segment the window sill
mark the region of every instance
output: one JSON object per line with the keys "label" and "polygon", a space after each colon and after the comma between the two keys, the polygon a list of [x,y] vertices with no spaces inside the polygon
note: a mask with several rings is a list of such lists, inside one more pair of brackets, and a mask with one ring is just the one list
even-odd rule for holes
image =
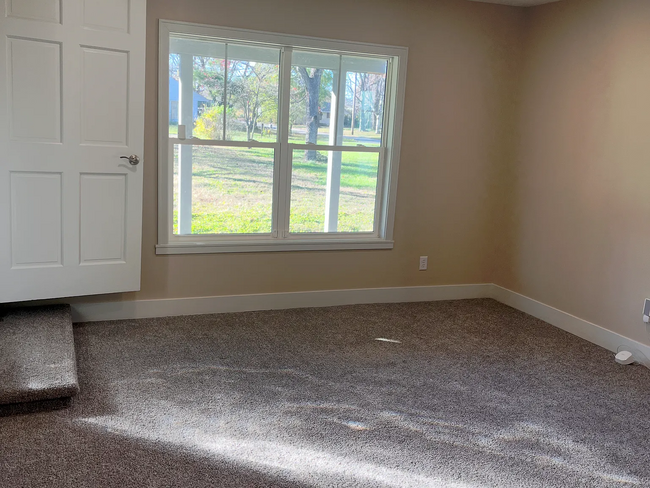
{"label": "window sill", "polygon": [[395,241],[389,240],[368,238],[370,239],[330,239],[316,240],[312,239],[292,240],[284,240],[280,242],[276,239],[251,241],[205,242],[189,242],[169,244],[160,244],[156,246],[156,254],[160,255],[181,254],[239,253],[248,252],[308,251],[353,250],[392,249]]}

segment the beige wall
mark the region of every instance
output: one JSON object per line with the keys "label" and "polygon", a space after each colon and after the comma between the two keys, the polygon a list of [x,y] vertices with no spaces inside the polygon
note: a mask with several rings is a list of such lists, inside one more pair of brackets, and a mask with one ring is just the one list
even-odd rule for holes
{"label": "beige wall", "polygon": [[[351,288],[493,282],[642,342],[650,342],[639,316],[644,297],[650,296],[650,230],[645,225],[650,212],[650,6],[649,0],[571,0],[525,9],[454,0],[355,0],[331,0],[325,10],[303,0],[148,0],[142,291],[134,293],[78,298],[74,301],[125,300]],[[410,47],[394,247],[393,251],[305,252],[156,256],[157,208],[156,180],[157,61],[157,25],[160,18]],[[429,255],[429,272],[417,272],[418,255]]]}
{"label": "beige wall", "polygon": [[[647,344],[648,336],[640,320],[641,301],[650,294],[650,230],[646,226],[650,210],[650,5],[649,0],[567,0],[526,10],[457,0],[401,1],[331,0],[325,10],[303,0],[148,0],[148,20],[142,292],[76,300],[121,300],[371,287],[494,282]],[[156,256],[157,24],[159,18],[410,47],[394,249],[389,251],[309,252]],[[418,255],[429,255],[429,272],[417,272]]]}
{"label": "beige wall", "polygon": [[[461,1],[330,0],[325,9],[305,0],[246,1],[238,0],[148,0],[147,37],[145,159],[142,289],[139,293],[85,298],[90,301],[225,295],[285,291],[489,282],[500,233],[490,218],[504,203],[498,175],[508,154],[513,115],[512,87],[520,58],[520,31],[523,12],[519,9]],[[169,19],[303,35],[405,46],[409,47],[409,58],[394,246],[393,251],[318,252],[292,252],[164,256],[156,256],[157,210],[156,148],[158,19]],[[418,256],[429,255],[429,271],[418,272]]]}
{"label": "beige wall", "polygon": [[497,281],[504,286],[634,339],[648,343],[648,336],[641,320],[642,300],[650,294],[650,2],[646,0],[569,0],[531,9],[526,14],[527,34],[521,90],[520,137],[515,164],[517,179],[512,205],[513,225],[509,232],[510,267]]}

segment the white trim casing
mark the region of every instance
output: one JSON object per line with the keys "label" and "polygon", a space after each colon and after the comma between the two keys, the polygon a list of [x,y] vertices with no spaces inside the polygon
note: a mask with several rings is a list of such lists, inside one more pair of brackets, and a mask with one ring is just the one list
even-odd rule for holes
{"label": "white trim casing", "polygon": [[243,242],[235,240],[231,242],[225,241],[217,242],[213,241],[180,243],[176,243],[156,246],[157,255],[166,254],[196,254],[219,253],[266,252],[282,251],[333,250],[357,250],[380,249],[390,249],[394,248],[394,242],[375,238],[346,240],[342,239],[329,239],[325,240],[309,239],[285,239],[281,242],[269,238],[251,240]]}
{"label": "white trim casing", "polygon": [[488,284],[476,284],[474,285],[453,285],[352,289],[242,295],[171,299],[145,300],[123,302],[81,303],[72,305],[74,322],[127,319],[251,311],[333,306],[359,304],[413,302],[480,298],[488,296],[492,285]]}
{"label": "white trim casing", "polygon": [[[650,346],[646,345],[600,326],[520,294],[497,285],[492,284],[490,297],[498,301],[546,322],[572,334],[611,351],[616,352],[619,346],[626,346],[637,349],[650,359]],[[645,326],[639,316],[640,326]]]}
{"label": "white trim casing", "polygon": [[[158,235],[157,254],[213,253],[232,252],[329,250],[362,249],[392,249],[393,235],[406,78],[408,48],[273,33],[160,20],[159,24],[158,177]],[[176,140],[168,136],[169,130],[168,107],[170,34],[205,37],[217,41],[272,46],[281,48],[279,109],[280,119],[278,123],[279,137],[276,143],[220,141],[206,141],[195,139]],[[173,235],[171,226],[173,211],[173,181],[170,157],[172,144],[244,147],[267,147],[275,149],[272,228],[270,234],[258,235]],[[380,147],[313,145],[287,143],[288,136],[283,129],[289,108],[288,87],[281,84],[291,74],[291,54],[294,47],[315,52],[374,57],[388,60],[385,95],[383,141]],[[293,234],[289,233],[289,213],[291,177],[291,158],[294,149],[312,149],[318,151],[366,152],[379,154],[374,228],[372,232],[346,233],[341,232]]]}
{"label": "white trim casing", "polygon": [[188,298],[128,301],[124,302],[82,303],[72,305],[73,322],[82,322],[220,313],[350,305],[357,304],[414,302],[482,298],[491,298],[537,318],[597,345],[614,352],[621,346],[637,349],[650,358],[650,346],[631,339],[557,309],[494,284],[470,284],[464,285],[423,286],[316,291]]}

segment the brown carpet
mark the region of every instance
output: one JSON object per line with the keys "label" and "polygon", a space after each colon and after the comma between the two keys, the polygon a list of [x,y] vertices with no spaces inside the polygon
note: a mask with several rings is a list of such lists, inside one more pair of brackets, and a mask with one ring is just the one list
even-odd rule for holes
{"label": "brown carpet", "polygon": [[[300,486],[489,487],[587,487],[650,486],[650,369],[617,365],[609,352],[494,301],[487,299],[466,301],[355,306],[82,324],[74,328],[81,392],[66,410],[0,417],[0,487],[296,487]],[[375,341],[379,337],[402,341],[397,343]]]}

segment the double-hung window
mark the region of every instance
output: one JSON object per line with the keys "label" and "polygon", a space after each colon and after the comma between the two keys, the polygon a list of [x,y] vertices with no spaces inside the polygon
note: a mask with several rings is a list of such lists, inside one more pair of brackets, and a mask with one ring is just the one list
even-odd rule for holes
{"label": "double-hung window", "polygon": [[394,217],[407,49],[163,21],[160,25],[159,94],[159,226],[157,254],[328,249],[358,249],[391,248]]}

